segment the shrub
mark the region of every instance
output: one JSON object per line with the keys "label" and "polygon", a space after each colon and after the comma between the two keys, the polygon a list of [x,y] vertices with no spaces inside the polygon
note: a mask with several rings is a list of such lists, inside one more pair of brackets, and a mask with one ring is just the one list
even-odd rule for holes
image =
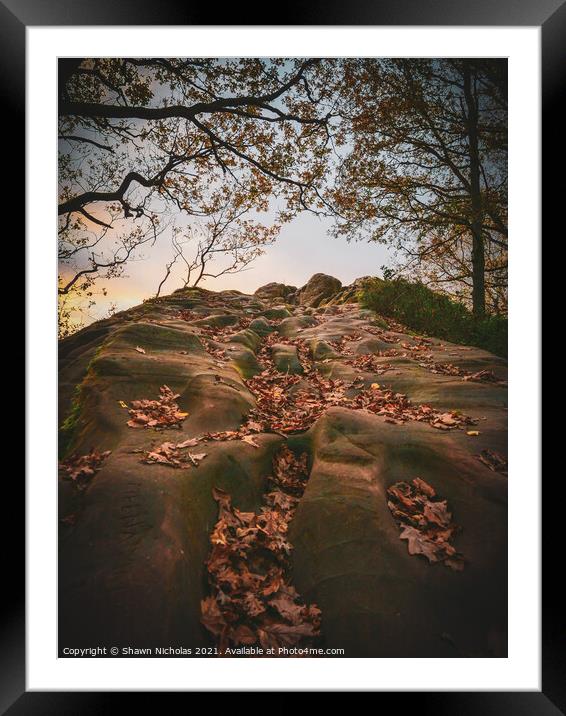
{"label": "shrub", "polygon": [[483,319],[477,319],[461,304],[444,295],[435,292],[420,283],[413,283],[403,279],[388,281],[375,278],[366,282],[361,293],[361,302],[364,307],[369,308],[386,317],[395,319],[414,331],[456,343],[471,345],[483,348],[499,356],[507,356],[507,318],[502,316],[488,316]]}

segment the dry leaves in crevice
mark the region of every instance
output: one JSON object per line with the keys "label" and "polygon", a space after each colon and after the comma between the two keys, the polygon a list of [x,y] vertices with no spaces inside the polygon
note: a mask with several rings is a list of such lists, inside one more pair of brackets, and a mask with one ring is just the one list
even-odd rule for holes
{"label": "dry leaves in crevice", "polygon": [[411,483],[399,481],[387,489],[388,506],[401,531],[400,538],[407,541],[409,555],[422,555],[432,563],[441,562],[453,570],[462,571],[464,567],[464,559],[450,542],[459,528],[453,521],[446,501],[438,498],[433,487],[420,478],[414,478]]}
{"label": "dry leaves in crevice", "polygon": [[[474,425],[476,421],[469,417],[455,411],[441,411],[424,404],[415,404],[404,394],[373,383],[371,387],[363,390],[351,400],[344,400],[344,407],[361,408],[384,417],[387,423],[402,424],[409,421],[425,422],[437,429],[444,431],[463,428],[468,425]],[[428,342],[422,339],[421,347],[428,347]],[[387,368],[392,368],[387,363]],[[379,354],[384,355],[389,352]],[[369,360],[366,365],[370,364]]]}
{"label": "dry leaves in crevice", "polygon": [[[272,335],[267,339],[259,353],[263,362],[269,367],[246,382],[258,402],[248,417],[259,426],[259,431],[276,432],[284,434],[307,430],[329,407],[336,406],[352,409],[364,409],[384,417],[388,423],[400,424],[410,421],[426,422],[436,429],[447,431],[475,424],[473,419],[453,411],[443,412],[426,405],[414,405],[406,396],[375,384],[370,388],[362,390],[355,396],[348,395],[347,389],[358,389],[361,385],[356,380],[348,384],[339,379],[326,378],[319,373],[310,357],[308,347],[299,339],[282,339]],[[296,346],[305,373],[301,376],[280,373],[275,368],[268,349],[274,341]],[[358,357],[366,365],[372,364],[376,359],[372,355]],[[382,364],[378,367],[382,372],[391,366]],[[305,385],[292,392],[292,387],[300,383]]]}
{"label": "dry leaves in crevice", "polygon": [[419,366],[425,368],[434,374],[439,374],[457,377],[461,377],[463,381],[469,382],[490,383],[502,385],[506,385],[505,381],[498,379],[494,372],[490,370],[482,370],[474,372],[465,370],[450,363],[440,363],[433,361],[432,356],[427,359],[419,361]]}
{"label": "dry leaves in crevice", "polygon": [[196,446],[199,442],[199,438],[192,438],[179,443],[165,442],[149,451],[145,452],[142,462],[149,464],[162,464],[178,469],[196,466],[206,457],[207,453],[191,453],[187,448]]}
{"label": "dry leaves in crevice", "polygon": [[[200,439],[225,440],[241,439],[246,435],[259,432],[273,432],[283,434],[302,432],[309,429],[320,416],[330,407],[335,406],[358,410],[362,409],[384,417],[387,422],[401,424],[410,421],[426,422],[436,429],[447,431],[475,424],[471,418],[453,411],[439,411],[427,405],[415,405],[403,394],[375,384],[365,390],[358,379],[346,384],[343,380],[325,377],[319,372],[304,341],[298,338],[287,338],[274,331],[263,339],[256,356],[266,367],[261,373],[246,381],[247,386],[256,398],[256,405],[249,413],[246,421],[238,430],[209,434]],[[343,355],[355,368],[372,372],[378,376],[391,368],[390,364],[380,362],[377,356],[371,354],[354,357],[345,347],[362,336],[358,331],[338,342]],[[271,347],[276,343],[294,346],[304,372],[302,376],[277,371],[272,358]],[[246,317],[238,325],[225,328],[205,327],[201,331],[215,340],[229,339],[229,335],[237,329],[243,328],[250,322]],[[140,408],[130,422],[131,427],[143,427],[148,417],[140,400]],[[205,342],[207,351],[217,358],[225,358],[224,350]],[[429,341],[423,339],[417,346],[422,351],[430,349]],[[386,351],[379,356],[398,353]]]}
{"label": "dry leaves in crevice", "polygon": [[484,449],[478,457],[479,460],[491,470],[502,474],[507,475],[507,460],[498,453],[489,449]]}
{"label": "dry leaves in crevice", "polygon": [[209,355],[220,361],[226,360],[226,350],[221,348],[214,347],[210,341],[205,341],[203,345],[204,345],[205,349]]}
{"label": "dry leaves in crevice", "polygon": [[498,379],[494,372],[490,370],[481,370],[473,373],[468,372],[467,371],[462,380],[466,381],[483,382],[502,384],[507,385],[506,381]]}
{"label": "dry leaves in crevice", "polygon": [[345,363],[348,364],[357,369],[373,373],[376,375],[381,375],[392,368],[391,364],[380,362],[380,356],[375,354],[364,354],[358,356],[354,359],[346,360]]}
{"label": "dry leaves in crevice", "polygon": [[383,329],[375,326],[367,325],[369,326],[364,326],[364,331],[379,338],[385,342],[390,343],[397,343],[398,339],[395,337],[390,335],[387,329]]}
{"label": "dry leaves in crevice", "polygon": [[73,454],[60,463],[60,469],[63,479],[73,480],[79,488],[84,488],[91,480],[96,473],[101,467],[105,459],[111,454],[111,450],[100,452],[92,448],[89,453],[79,456]]}
{"label": "dry leaves in crevice", "polygon": [[274,456],[271,491],[265,496],[264,504],[259,513],[243,512],[232,506],[230,495],[215,487],[212,494],[218,505],[218,519],[210,537],[212,548],[206,564],[211,592],[201,603],[202,623],[214,637],[222,654],[226,649],[252,645],[276,649],[280,647],[303,647],[312,645],[320,633],[320,611],[316,605],[306,605],[291,583],[289,557],[292,547],[288,540],[288,527],[308,478],[306,453],[298,458],[284,445]]}
{"label": "dry leaves in crevice", "polygon": [[[249,317],[241,317],[236,324],[222,327],[214,326],[199,326],[199,337],[203,338],[202,343],[207,353],[216,359],[224,362],[228,359],[227,350],[231,350],[226,345],[222,346],[219,344],[226,344],[230,343],[230,337],[239,331],[245,330],[249,325],[252,319]],[[267,323],[273,324],[272,320]],[[199,318],[203,318],[202,314]]]}
{"label": "dry leaves in crevice", "polygon": [[169,428],[174,427],[178,428],[183,421],[187,417],[188,413],[180,411],[179,407],[175,401],[180,395],[175,393],[166,385],[160,386],[160,397],[155,400],[145,399],[132,401],[129,411],[130,419],[126,424],[132,428],[145,428],[149,427],[158,428]]}
{"label": "dry leaves in crevice", "polygon": [[354,354],[353,350],[350,344],[355,341],[359,341],[364,337],[358,330],[352,334],[347,334],[342,336],[340,340],[334,341],[329,341],[329,344],[343,356],[353,356]]}
{"label": "dry leaves in crevice", "polygon": [[178,312],[176,317],[184,321],[189,322],[204,318],[202,314],[195,312],[189,309],[180,309]]}
{"label": "dry leaves in crevice", "polygon": [[400,346],[407,351],[416,354],[421,354],[426,351],[430,351],[431,347],[431,341],[428,339],[420,338],[416,339],[414,343],[410,344],[404,341],[400,341]]}
{"label": "dry leaves in crevice", "polygon": [[402,424],[409,421],[426,422],[434,428],[445,431],[462,428],[467,425],[473,425],[476,421],[469,417],[458,412],[452,411],[443,412],[424,404],[413,404],[405,394],[399,393],[384,387],[376,385],[360,392],[352,401],[352,407],[362,408],[375,414],[383,416],[387,422],[395,424]]}

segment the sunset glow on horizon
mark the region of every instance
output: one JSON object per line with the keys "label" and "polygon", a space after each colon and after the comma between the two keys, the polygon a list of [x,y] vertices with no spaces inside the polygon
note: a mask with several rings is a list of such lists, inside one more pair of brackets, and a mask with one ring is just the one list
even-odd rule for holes
{"label": "sunset glow on horizon", "polygon": [[[381,265],[387,264],[391,255],[387,248],[379,244],[365,242],[349,243],[345,240],[331,237],[326,233],[331,222],[319,219],[311,214],[303,213],[282,227],[280,236],[274,245],[267,247],[264,255],[260,257],[247,269],[238,273],[204,281],[199,286],[215,291],[236,290],[250,294],[266,283],[279,282],[300,287],[315,273],[326,273],[336,277],[345,285],[364,275],[381,275]],[[155,295],[159,283],[164,276],[165,264],[170,258],[171,249],[168,237],[163,235],[151,249],[146,252],[146,257],[129,263],[123,275],[114,279],[101,281],[93,297],[96,304],[87,310],[83,309],[81,320],[86,324],[105,317],[114,306],[116,311],[126,310]],[[182,286],[180,266],[176,266],[161,292],[167,294]],[[106,297],[101,293],[106,288]]]}

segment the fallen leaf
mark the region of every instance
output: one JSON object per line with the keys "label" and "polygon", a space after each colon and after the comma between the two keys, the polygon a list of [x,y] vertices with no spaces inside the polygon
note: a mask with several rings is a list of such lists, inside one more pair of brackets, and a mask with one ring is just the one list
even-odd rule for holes
{"label": "fallen leaf", "polygon": [[176,445],[177,450],[178,449],[183,449],[188,447],[192,447],[196,446],[199,442],[199,438],[190,438]]}
{"label": "fallen leaf", "polygon": [[90,452],[81,456],[74,454],[68,457],[63,461],[59,465],[63,478],[71,480],[80,488],[84,488],[87,484],[101,467],[106,458],[111,454],[110,450],[99,453],[96,449],[92,448]]}
{"label": "fallen leaf", "polygon": [[446,501],[439,502],[427,502],[424,507],[424,517],[430,522],[436,523],[441,526],[446,526],[450,524],[452,516],[448,511]]}
{"label": "fallen leaf", "polygon": [[242,644],[247,645],[251,645],[257,642],[257,636],[255,632],[249,627],[245,625],[241,625],[231,631],[228,637],[237,645]]}
{"label": "fallen leaf", "polygon": [[199,462],[206,457],[207,453],[202,453],[194,454],[189,452],[188,455],[189,459],[192,461],[193,465],[198,466]]}
{"label": "fallen leaf", "polygon": [[429,497],[434,497],[436,493],[433,487],[420,478],[417,477],[412,480],[413,484],[417,489],[424,493]]}
{"label": "fallen leaf", "polygon": [[408,541],[408,550],[410,555],[420,554],[424,555],[431,562],[438,562],[437,550],[437,546],[428,539],[426,537],[421,531],[410,526],[405,526],[400,535],[400,539]]}
{"label": "fallen leaf", "polygon": [[207,597],[201,601],[201,620],[205,627],[212,633],[216,635],[221,635],[228,626],[220,609],[216,601],[213,597]]}
{"label": "fallen leaf", "polygon": [[420,478],[414,478],[411,484],[401,481],[387,488],[388,506],[401,531],[399,537],[403,540],[407,540],[409,555],[423,555],[432,563],[441,562],[453,570],[461,571],[464,567],[464,559],[456,550],[450,541],[458,528],[452,521],[452,515],[448,508],[447,501],[436,498],[436,489]]}
{"label": "fallen leaf", "polygon": [[202,622],[216,639],[220,650],[223,645],[254,644],[276,647],[283,645],[308,645],[319,634],[321,612],[315,604],[306,605],[290,582],[291,569],[288,557],[292,548],[287,539],[288,526],[295,511],[299,496],[304,492],[308,475],[306,454],[297,457],[285,444],[274,456],[271,481],[275,486],[265,497],[265,504],[258,513],[241,511],[232,506],[230,494],[214,486],[212,493],[218,505],[218,519],[210,535],[211,549],[206,565],[212,593],[202,604]]}
{"label": "fallen leaf", "polygon": [[160,394],[159,398],[154,400],[146,399],[132,401],[129,411],[130,419],[127,423],[128,427],[135,428],[154,427],[159,429],[170,427],[179,427],[181,422],[187,417],[188,413],[180,411],[176,401],[180,394],[175,394],[167,385],[160,386]]}

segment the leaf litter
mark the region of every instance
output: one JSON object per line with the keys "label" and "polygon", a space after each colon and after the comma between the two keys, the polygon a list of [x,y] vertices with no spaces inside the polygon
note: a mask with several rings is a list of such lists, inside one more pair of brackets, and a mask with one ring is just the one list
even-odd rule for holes
{"label": "leaf litter", "polygon": [[71,455],[59,464],[62,477],[65,479],[71,480],[81,489],[85,487],[99,470],[106,459],[111,453],[111,451],[98,452],[95,448],[92,448],[89,453],[80,456],[75,454]]}
{"label": "leaf litter", "polygon": [[[288,528],[308,479],[306,453],[298,458],[285,445],[274,457],[270,490],[259,513],[243,512],[232,506],[231,495],[216,487],[212,494],[218,505],[218,519],[211,534],[211,551],[206,563],[211,594],[201,601],[202,623],[214,637],[221,651],[233,646],[261,645],[265,648],[316,644],[320,639],[321,611],[315,604],[306,604],[291,582],[289,557],[293,548],[288,539]],[[423,421],[440,430],[452,430],[475,424],[473,419],[454,411],[442,412],[425,405],[414,405],[405,395],[373,383],[367,389],[360,376],[350,383],[321,376],[303,340],[283,337],[275,331],[265,338],[257,354],[267,368],[246,382],[258,402],[240,429],[207,434],[178,443],[167,442],[144,452],[143,462],[165,464],[175,468],[197,466],[207,453],[192,453],[189,448],[207,440],[240,440],[257,449],[254,434],[267,431],[284,434],[307,430],[326,409],[334,405],[370,411],[397,425],[410,420]],[[453,521],[446,501],[437,497],[434,488],[417,477],[410,483],[401,481],[387,489],[388,505],[411,555],[421,555],[431,563],[440,563],[458,572],[464,568],[464,559],[450,541],[460,529]],[[158,399],[131,402],[129,427],[179,428],[187,416],[175,402],[179,396],[163,385]],[[501,383],[491,371],[468,372],[448,363],[434,363],[428,339],[413,345],[401,344],[408,356],[433,372],[460,376],[464,380]],[[335,342],[345,363],[378,376],[393,368],[378,358],[404,355],[396,349],[356,357],[350,344],[362,336],[356,333]],[[242,319],[238,324],[224,328],[200,326],[205,348],[219,363],[228,359],[225,346],[218,343],[249,324],[249,319]],[[294,345],[305,373],[301,376],[277,372],[269,348],[274,342]],[[71,458],[63,465],[68,479],[89,481],[109,452]],[[505,472],[508,464],[499,454],[485,449],[478,457],[490,470]],[[367,330],[392,344],[399,340],[379,329]],[[201,319],[202,315],[187,311],[178,316],[187,321]],[[146,350],[136,345],[138,353]]]}
{"label": "leaf litter", "polygon": [[293,547],[288,540],[288,527],[308,479],[307,453],[297,457],[284,445],[274,456],[270,490],[259,513],[240,511],[232,505],[231,496],[219,488],[213,488],[213,496],[218,505],[218,519],[211,534],[211,551],[206,563],[211,594],[201,601],[201,621],[217,642],[221,655],[228,648],[239,648],[247,646],[260,646],[264,649],[286,647],[304,647],[314,644],[320,635],[321,612],[315,604],[306,604],[291,582],[289,557]]}
{"label": "leaf litter", "polygon": [[147,464],[161,464],[180,469],[190,467],[197,467],[202,460],[206,457],[207,453],[192,453],[187,448],[197,445],[199,441],[196,437],[176,444],[172,442],[165,442],[149,451],[145,451],[144,456],[141,461]]}
{"label": "leaf litter", "polygon": [[431,563],[442,563],[453,570],[460,571],[464,570],[464,558],[451,543],[452,538],[461,529],[454,523],[446,501],[438,498],[433,487],[420,478],[414,478],[411,482],[399,481],[387,489],[388,506],[400,530],[400,539],[407,541],[408,551],[410,555],[422,555]]}
{"label": "leaf litter", "polygon": [[[271,334],[265,341],[258,355],[267,366],[261,373],[245,382],[256,398],[257,403],[248,416],[248,426],[250,419],[258,428],[258,432],[296,433],[306,430],[330,407],[335,406],[353,409],[362,409],[384,417],[387,422],[402,424],[409,421],[425,422],[440,430],[462,429],[466,426],[476,424],[475,420],[456,411],[440,411],[429,406],[413,404],[406,395],[375,384],[356,393],[360,386],[359,379],[350,382],[324,377],[309,358],[309,351],[303,340],[284,338]],[[270,357],[269,347],[276,342],[295,346],[304,371],[304,375],[293,375],[277,371]],[[363,357],[360,364],[366,366],[372,363],[373,356]],[[379,374],[390,368],[390,365],[381,365]],[[249,432],[244,424],[242,432]],[[354,341],[355,336],[346,337]]]}
{"label": "leaf litter", "polygon": [[175,394],[166,384],[160,387],[160,394],[159,398],[154,400],[146,399],[132,401],[129,411],[130,419],[126,424],[132,428],[178,428],[189,414],[181,411],[176,401],[180,394]]}

